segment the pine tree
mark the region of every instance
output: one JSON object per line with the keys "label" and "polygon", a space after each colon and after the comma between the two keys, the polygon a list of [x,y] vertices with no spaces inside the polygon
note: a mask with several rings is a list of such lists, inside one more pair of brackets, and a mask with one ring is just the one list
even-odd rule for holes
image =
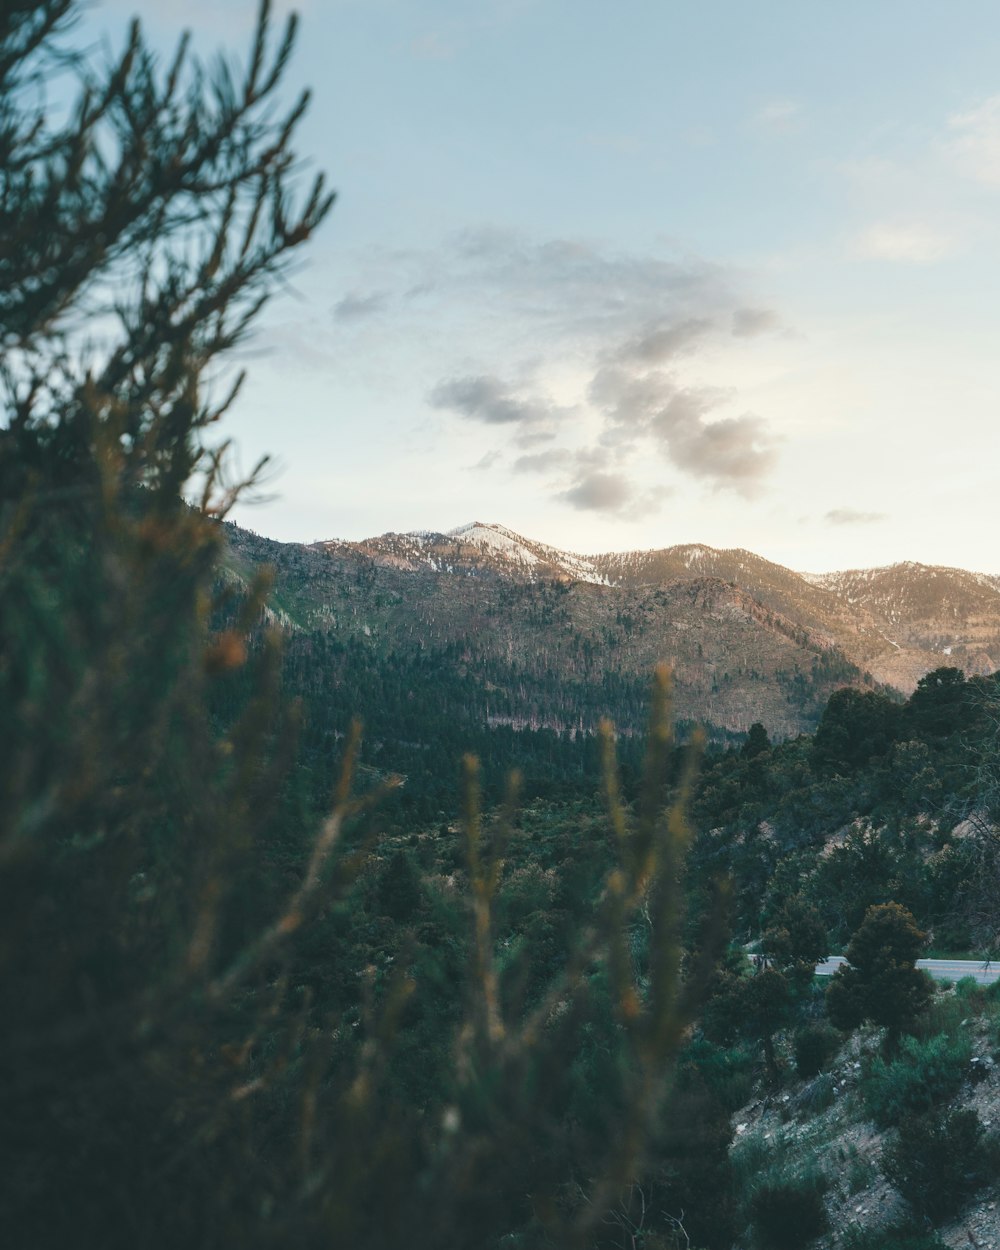
{"label": "pine tree", "polygon": [[911,913],[895,902],[869,908],[861,925],[853,935],[846,953],[847,965],[837,970],[827,990],[827,1005],[830,1018],[837,1027],[849,1030],[866,1020],[887,1028],[886,1048],[893,1051],[901,1034],[911,1028],[926,1008],[932,992],[932,984],[927,974],[915,966],[926,941],[926,935],[919,930]]}

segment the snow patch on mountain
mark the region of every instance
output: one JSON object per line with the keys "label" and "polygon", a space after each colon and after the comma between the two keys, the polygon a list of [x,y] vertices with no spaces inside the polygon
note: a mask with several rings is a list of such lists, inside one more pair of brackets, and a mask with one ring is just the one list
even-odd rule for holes
{"label": "snow patch on mountain", "polygon": [[462,542],[468,542],[478,547],[498,552],[513,560],[528,565],[536,564],[540,561],[521,537],[499,525],[473,522],[448,531],[446,536],[455,538]]}

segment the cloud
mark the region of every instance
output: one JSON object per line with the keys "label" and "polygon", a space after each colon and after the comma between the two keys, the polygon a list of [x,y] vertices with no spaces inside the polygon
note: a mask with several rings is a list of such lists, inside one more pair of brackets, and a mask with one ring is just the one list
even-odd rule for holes
{"label": "cloud", "polygon": [[353,291],[345,295],[332,308],[333,316],[339,320],[356,320],[375,315],[385,310],[389,301],[387,291],[376,291],[366,294]]}
{"label": "cloud", "polygon": [[753,122],[758,128],[779,135],[790,134],[802,129],[801,107],[796,101],[786,98],[777,98],[764,103],[753,116]]}
{"label": "cloud", "polygon": [[837,525],[872,524],[887,519],[887,514],[880,512],[869,512],[846,508],[832,509],[825,514],[824,519],[828,524]]}
{"label": "cloud", "polygon": [[948,145],[960,168],[967,176],[990,185],[1000,185],[1000,94],[988,98],[975,108],[948,118],[952,137]]}
{"label": "cloud", "polygon": [[588,338],[595,342],[640,340],[660,327],[690,320],[710,320],[732,308],[734,299],[727,270],[695,257],[670,259],[646,253],[620,253],[586,239],[560,238],[537,241],[517,231],[495,227],[483,227],[453,235],[438,248],[423,252],[385,252],[378,260],[385,274],[403,287],[433,285],[439,297],[465,304],[473,317],[481,317],[495,331],[499,309],[508,325],[530,324],[534,332],[544,329],[548,343]]}
{"label": "cloud", "polygon": [[716,388],[691,388],[677,392],[651,422],[651,431],[660,441],[663,452],[674,465],[696,477],[710,480],[716,487],[727,487],[747,495],[756,490],[775,462],[776,456],[774,441],[764,420],[752,414],[706,421],[706,415],[732,398],[730,392]]}
{"label": "cloud", "polygon": [[682,353],[692,351],[699,342],[704,340],[713,327],[713,323],[703,318],[690,318],[674,323],[669,323],[644,330],[641,334],[622,345],[615,355],[618,360],[648,365],[661,364]]}
{"label": "cloud", "polygon": [[657,511],[661,508],[663,501],[673,493],[669,487],[660,486],[653,490],[644,490],[634,481],[622,473],[599,469],[581,471],[568,488],[555,497],[576,509],[624,519],[635,519]]}
{"label": "cloud", "polygon": [[749,308],[745,307],[735,309],[732,315],[731,330],[732,337],[743,338],[752,338],[776,330],[781,326],[781,320],[777,313],[772,310],[764,308]]}
{"label": "cloud", "polygon": [[562,468],[573,461],[573,454],[566,448],[551,448],[542,452],[526,454],[519,457],[514,461],[512,468],[515,473],[532,472],[543,473]]}
{"label": "cloud", "polygon": [[659,413],[655,415],[650,424],[652,432],[665,442],[681,431],[690,431],[702,426],[704,416],[729,398],[730,392],[717,388],[696,387],[676,391]]}
{"label": "cloud", "polygon": [[637,373],[619,366],[600,366],[588,385],[587,395],[591,403],[600,409],[611,424],[620,428],[618,435],[625,430],[637,433],[647,428],[653,415],[662,408],[676,392],[677,384],[672,375],[659,371]]}
{"label": "cloud", "polygon": [[905,223],[882,223],[871,226],[856,239],[854,249],[857,254],[866,258],[913,264],[933,263],[950,255],[955,249],[954,241],[948,236],[925,224]]}
{"label": "cloud", "polygon": [[621,368],[605,367],[597,372],[587,392],[592,402],[602,407],[608,420],[601,440],[605,447],[633,445],[644,439],[652,443],[675,467],[696,478],[709,480],[716,488],[730,488],[747,495],[758,488],[776,461],[776,449],[766,421],[752,414],[707,421],[707,415],[735,398],[729,389],[705,387],[680,388],[672,376],[658,371],[635,375]]}
{"label": "cloud", "polygon": [[513,387],[493,375],[468,375],[444,380],[438,383],[428,395],[428,403],[436,409],[447,410],[467,419],[488,425],[514,427],[516,444],[526,447],[553,440],[556,434],[556,425],[568,411],[546,398],[520,396]]}
{"label": "cloud", "polygon": [[551,408],[534,400],[515,397],[505,383],[495,376],[480,375],[459,377],[439,382],[427,397],[432,407],[451,410],[467,418],[495,425],[532,423],[544,420],[549,416]]}
{"label": "cloud", "polygon": [[[534,239],[517,231],[486,227],[452,236],[436,249],[373,252],[371,266],[355,289],[390,293],[393,323],[382,332],[421,345],[423,359],[436,351],[446,365],[426,395],[430,407],[503,434],[517,454],[504,460],[505,472],[543,475],[544,488],[571,507],[625,515],[653,507],[647,483],[666,467],[689,480],[746,495],[761,487],[776,458],[776,443],[763,416],[729,411],[737,396],[730,390],[710,387],[698,374],[736,339],[751,339],[782,328],[778,313],[749,298],[737,273],[695,257],[622,252],[579,238]],[[433,293],[433,310],[405,296],[412,291]],[[460,371],[446,372],[449,357],[474,362]]]}
{"label": "cloud", "polygon": [[614,514],[631,513],[635,505],[637,493],[634,484],[621,474],[594,472],[581,478],[570,488],[558,496],[578,510],[591,511]]}
{"label": "cloud", "polygon": [[476,462],[470,466],[473,470],[485,471],[490,469],[503,460],[503,453],[495,449],[487,452]]}
{"label": "cloud", "polygon": [[[649,361],[670,357],[710,333],[711,323],[686,319],[644,330],[597,357],[585,393],[590,409],[601,421],[595,438],[572,449],[563,445],[517,458],[512,471],[560,474],[575,467],[577,475],[556,497],[576,508],[623,514],[629,508],[647,507],[622,473],[610,471],[613,463],[624,463],[636,455],[656,451],[685,476],[748,496],[757,492],[776,461],[776,442],[765,419],[753,414],[715,417],[715,411],[735,399],[731,389],[681,386],[673,372],[646,367]],[[514,427],[516,443],[523,447],[557,438],[561,417],[570,412],[536,389],[529,395],[494,375],[470,375],[441,381],[429,394],[430,405],[488,425]],[[771,324],[770,316],[759,320]]]}
{"label": "cloud", "polygon": [[776,451],[766,423],[763,419],[751,413],[737,417],[723,418],[709,423],[694,421],[679,427],[667,439],[667,454],[674,464],[698,477],[707,478],[717,487],[728,487],[747,495],[755,492],[776,461]]}

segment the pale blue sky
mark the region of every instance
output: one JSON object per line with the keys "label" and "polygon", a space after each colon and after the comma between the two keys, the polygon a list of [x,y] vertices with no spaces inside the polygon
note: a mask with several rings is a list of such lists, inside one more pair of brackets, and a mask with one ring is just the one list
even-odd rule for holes
{"label": "pale blue sky", "polygon": [[[282,465],[274,502],[239,512],[238,519],[276,538],[306,540],[496,520],[540,540],[586,552],[692,541],[749,548],[797,568],[814,571],[911,559],[1000,571],[997,534],[1000,385],[1000,10],[993,1],[808,3],[803,0],[644,2],[309,0],[288,85],[311,84],[315,98],[299,146],[339,189],[338,205],[294,280],[297,296],[276,299],[249,351],[250,384],[229,426],[247,459],[272,450]],[[254,10],[248,3],[156,1],[140,11],[158,41],[190,24],[200,50],[245,46]],[[117,41],[133,5],[106,0],[87,20]]]}

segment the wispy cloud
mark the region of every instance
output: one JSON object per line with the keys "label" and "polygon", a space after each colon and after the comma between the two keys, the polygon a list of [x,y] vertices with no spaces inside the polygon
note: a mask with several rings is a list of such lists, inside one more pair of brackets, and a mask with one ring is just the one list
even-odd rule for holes
{"label": "wispy cloud", "polygon": [[752,118],[755,127],[771,134],[782,135],[790,134],[802,129],[803,125],[802,109],[797,101],[787,98],[776,98],[766,102],[757,109]]}
{"label": "wispy cloud", "polygon": [[453,38],[436,31],[431,31],[423,34],[414,39],[411,44],[411,51],[414,57],[423,60],[451,60],[457,53],[457,43]]}
{"label": "wispy cloud", "polygon": [[545,397],[521,395],[498,377],[486,375],[467,375],[444,380],[437,384],[429,394],[428,401],[433,408],[449,410],[467,419],[488,425],[515,427],[515,440],[523,446],[555,438],[555,426],[566,411]]}
{"label": "wispy cloud", "polygon": [[956,241],[946,234],[930,226],[917,222],[893,222],[872,225],[856,238],[854,248],[856,254],[866,258],[908,264],[929,264],[946,258],[956,250]]}
{"label": "wispy cloud", "polygon": [[577,509],[616,513],[632,504],[634,496],[634,486],[623,475],[595,472],[583,477],[571,488],[561,493],[561,497]]}
{"label": "wispy cloud", "polygon": [[671,493],[667,489],[658,494],[640,490],[635,483],[623,474],[597,471],[582,474],[569,488],[559,493],[557,497],[576,509],[629,519],[634,519],[657,511],[663,499]]}
{"label": "wispy cloud", "polygon": [[647,326],[636,336],[623,343],[614,354],[614,358],[619,361],[640,366],[661,365],[682,354],[692,352],[713,328],[712,321],[702,318],[690,318],[677,322]]}
{"label": "wispy cloud", "polygon": [[1000,185],[1000,94],[988,98],[971,110],[953,115],[949,120],[950,138],[949,147],[963,173],[978,181],[993,185]]}
{"label": "wispy cloud", "polygon": [[512,469],[515,473],[549,473],[563,469],[574,461],[573,453],[565,448],[550,448],[543,451],[521,455],[513,462]]}
{"label": "wispy cloud", "polygon": [[[763,416],[732,411],[737,395],[688,376],[716,350],[781,330],[779,314],[745,297],[732,273],[698,258],[620,253],[586,240],[559,238],[539,241],[513,231],[488,228],[463,233],[433,251],[385,254],[369,275],[374,312],[389,298],[386,275],[395,272],[394,316],[411,317],[426,335],[428,315],[404,297],[412,289],[429,292],[437,305],[463,309],[463,344],[475,341],[475,357],[453,345],[464,367],[440,374],[425,394],[430,407],[491,431],[517,454],[504,461],[505,471],[540,474],[546,491],[573,508],[621,516],[651,509],[669,488],[672,475],[748,496],[760,490],[775,462],[777,442]],[[349,297],[361,316],[368,313],[364,282]],[[663,478],[650,495],[649,478]]]}
{"label": "wispy cloud", "polygon": [[367,293],[349,292],[334,304],[332,311],[335,319],[349,321],[369,317],[384,311],[389,303],[388,293],[384,291],[373,291]]}
{"label": "wispy cloud", "polygon": [[781,329],[781,320],[777,313],[773,310],[765,308],[738,308],[732,313],[731,330],[732,335],[737,338],[753,338]]}
{"label": "wispy cloud", "polygon": [[887,514],[882,512],[862,511],[849,508],[839,508],[830,510],[825,514],[824,519],[827,523],[838,526],[849,525],[864,525],[877,523],[887,519]]}

